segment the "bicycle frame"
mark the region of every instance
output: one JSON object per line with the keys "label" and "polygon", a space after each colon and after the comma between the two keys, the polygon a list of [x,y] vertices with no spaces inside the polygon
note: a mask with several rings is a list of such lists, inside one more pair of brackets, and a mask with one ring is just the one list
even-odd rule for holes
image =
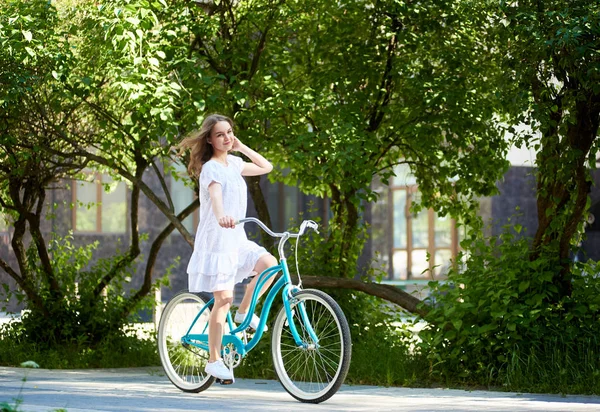
{"label": "bicycle frame", "polygon": [[[249,326],[252,316],[247,316],[241,324],[234,329],[230,311],[228,312],[226,320],[229,327],[229,333],[225,333],[222,340],[223,347],[232,343],[237,353],[243,357],[255,347],[262,337],[270,309],[277,295],[280,291],[288,320],[288,324],[294,340],[298,346],[310,346],[301,339],[294,321],[291,306],[293,299],[292,293],[301,289],[292,283],[287,263],[283,253],[283,245],[290,236],[286,231],[283,235],[279,245],[280,261],[278,265],[265,269],[259,276],[252,298],[248,314],[254,313],[258,299],[259,292],[269,279],[273,278],[281,271],[282,275],[271,287],[262,308],[258,328],[250,341],[244,343],[236,334],[245,331]],[[215,299],[211,299],[199,312],[190,326],[187,332],[181,339],[183,344],[196,346],[208,352],[208,334],[206,328],[199,334],[191,334],[190,332],[199,318],[210,306]],[[318,347],[318,339],[311,326],[303,303],[296,306],[302,319],[304,328],[311,338],[314,345]]]}

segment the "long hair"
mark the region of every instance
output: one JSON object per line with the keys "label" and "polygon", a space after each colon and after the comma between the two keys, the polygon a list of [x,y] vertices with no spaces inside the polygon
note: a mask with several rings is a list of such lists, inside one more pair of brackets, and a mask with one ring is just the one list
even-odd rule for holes
{"label": "long hair", "polygon": [[180,157],[188,148],[191,151],[187,168],[189,174],[193,177],[197,178],[200,174],[203,165],[210,160],[214,153],[212,145],[208,144],[208,139],[215,124],[221,121],[227,121],[233,129],[233,123],[231,119],[225,116],[217,114],[211,114],[204,119],[200,129],[191,133],[180,142],[177,146]]}

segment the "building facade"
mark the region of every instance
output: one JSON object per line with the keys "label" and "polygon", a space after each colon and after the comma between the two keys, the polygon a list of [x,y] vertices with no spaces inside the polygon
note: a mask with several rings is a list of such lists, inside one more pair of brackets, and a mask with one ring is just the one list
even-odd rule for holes
{"label": "building facade", "polygon": [[[423,210],[418,213],[412,213],[411,204],[419,200],[418,186],[407,168],[399,166],[389,184],[385,185],[375,178],[372,189],[379,193],[377,202],[366,205],[364,217],[369,223],[370,237],[366,244],[359,265],[375,265],[383,274],[383,281],[416,293],[423,297],[429,280],[444,280],[453,259],[460,249],[461,229],[452,218],[439,216],[434,210]],[[114,182],[109,175],[91,173],[87,182],[69,181],[50,191],[48,197],[48,211],[53,203],[59,205],[44,223],[44,231],[49,241],[53,233],[63,237],[72,231],[74,246],[98,242],[94,259],[110,257],[118,250],[127,250],[130,236],[129,213],[129,190],[124,182]],[[529,235],[533,235],[537,226],[534,168],[526,165],[513,165],[498,184],[499,195],[481,200],[480,213],[489,226],[488,234],[497,235],[508,221],[521,224]],[[270,210],[274,231],[284,231],[301,212],[307,217],[319,216],[326,220],[329,214],[327,200],[304,195],[295,188],[278,183],[273,184],[263,177],[261,185]],[[163,287],[161,300],[166,301],[175,293],[187,287],[186,265],[192,249],[178,232],[173,232],[162,246],[153,273],[156,278],[163,275],[173,265],[169,288]],[[151,201],[140,195],[139,232],[147,234],[149,240],[142,243],[142,256],[147,256],[152,241],[168,224],[167,220]],[[584,250],[579,259],[600,259],[600,190],[594,184],[591,195],[592,201],[591,213],[598,219],[591,219],[582,245]],[[171,179],[168,183],[174,206],[178,213],[194,199],[195,193],[181,180]],[[6,224],[0,227],[0,255],[17,268],[10,244],[11,227]],[[141,285],[145,263],[141,258],[129,285],[134,289]],[[183,222],[192,234],[198,222],[197,212]],[[17,285],[6,273],[0,272],[0,281],[13,290]],[[159,182],[148,177],[147,183],[157,194],[163,192]],[[20,306],[13,299],[6,308],[10,311],[18,310]],[[248,216],[257,216],[249,195]],[[600,172],[594,171],[594,181],[600,183]]]}

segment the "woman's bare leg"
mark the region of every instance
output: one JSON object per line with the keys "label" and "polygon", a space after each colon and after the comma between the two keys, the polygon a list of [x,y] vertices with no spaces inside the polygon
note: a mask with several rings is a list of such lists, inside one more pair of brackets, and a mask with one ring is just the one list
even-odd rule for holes
{"label": "woman's bare leg", "polygon": [[214,299],[214,303],[209,320],[209,362],[213,362],[217,360],[221,359],[221,349],[223,332],[227,313],[233,301],[233,290],[227,290],[225,291],[217,291],[213,292]]}
{"label": "woman's bare leg", "polygon": [[[258,275],[255,275],[250,282],[247,287],[242,301],[238,309],[238,313],[247,313],[249,308],[254,290],[259,277]],[[254,272],[258,274],[262,273],[266,269],[273,266],[277,265],[277,261],[274,256],[268,254],[261,257],[254,268]],[[259,298],[264,293],[273,282],[273,278],[270,278],[264,285],[259,293]]]}

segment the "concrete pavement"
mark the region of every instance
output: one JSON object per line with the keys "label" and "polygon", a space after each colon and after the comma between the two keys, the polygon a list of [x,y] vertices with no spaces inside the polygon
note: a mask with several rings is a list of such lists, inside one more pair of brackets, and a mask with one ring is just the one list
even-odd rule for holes
{"label": "concrete pavement", "polygon": [[173,386],[160,368],[110,369],[92,370],[56,370],[9,368],[0,368],[0,403],[5,402],[14,407],[17,398],[22,400],[17,410],[27,412],[45,412],[63,410],[70,412],[105,411],[159,411],[163,412],[188,411],[315,411],[495,411],[503,412],[512,411],[600,411],[600,396],[571,396],[523,394],[501,392],[434,389],[391,388],[345,385],[331,399],[319,405],[303,404],[291,397],[277,381],[239,379],[231,386],[214,385],[206,391],[197,394],[183,393]]}

